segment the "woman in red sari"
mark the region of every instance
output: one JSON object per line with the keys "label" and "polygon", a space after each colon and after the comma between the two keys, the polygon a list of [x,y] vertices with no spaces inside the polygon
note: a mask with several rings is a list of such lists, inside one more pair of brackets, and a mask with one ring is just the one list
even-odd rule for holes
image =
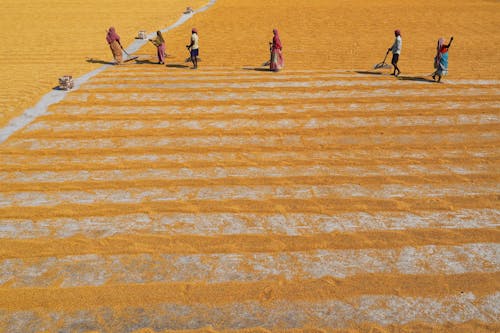
{"label": "woman in red sari", "polygon": [[277,29],[274,29],[273,32],[274,35],[272,44],[271,45],[271,51],[270,70],[276,72],[280,70],[284,67],[284,61],[282,53],[282,46]]}
{"label": "woman in red sari", "polygon": [[114,27],[110,27],[107,33],[106,39],[109,45],[116,63],[117,64],[121,64],[122,62],[122,46],[120,42],[120,38],[118,34],[116,32]]}

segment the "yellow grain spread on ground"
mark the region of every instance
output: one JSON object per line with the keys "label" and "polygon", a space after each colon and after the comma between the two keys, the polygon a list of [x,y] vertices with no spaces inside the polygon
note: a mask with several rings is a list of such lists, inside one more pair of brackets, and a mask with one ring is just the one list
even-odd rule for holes
{"label": "yellow grain spread on ground", "polygon": [[[298,0],[291,1],[219,0],[166,35],[167,66],[157,66],[154,46],[148,44],[138,51],[139,61],[107,69],[48,109],[47,113],[0,145],[0,331],[155,332],[492,332],[499,331],[499,223],[500,64],[499,1],[444,1]],[[115,26],[124,46],[131,44],[140,29],[152,32],[174,24],[188,5],[198,10],[208,0],[130,1],[33,1],[3,0],[0,20],[4,36],[0,56],[0,129],[55,87],[61,75],[81,76],[112,60],[104,35],[107,27]],[[402,31],[401,79],[373,73],[373,65],[381,62],[397,28]],[[449,55],[449,74],[441,85],[429,83],[437,38],[455,36]],[[278,28],[284,48],[285,70],[276,74],[265,71],[273,28]],[[198,28],[200,39],[200,70],[188,70],[186,47],[192,26]]]}

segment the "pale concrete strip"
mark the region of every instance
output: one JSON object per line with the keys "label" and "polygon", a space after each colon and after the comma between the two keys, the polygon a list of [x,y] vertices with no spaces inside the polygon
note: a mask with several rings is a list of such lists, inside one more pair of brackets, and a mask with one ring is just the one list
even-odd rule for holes
{"label": "pale concrete strip", "polygon": [[[212,90],[223,89],[246,89],[269,88],[296,88],[294,87],[305,88],[332,87],[393,87],[402,85],[405,86],[414,86],[415,83],[408,81],[404,82],[386,81],[348,80],[325,80],[303,81],[294,81],[288,80],[286,81],[278,81],[264,82],[260,81],[252,82],[229,82],[225,83],[219,82],[201,82],[193,83],[189,82],[185,83],[129,83],[102,84],[94,83],[86,86],[85,90],[94,92],[99,90],[120,89],[146,90],[151,89],[157,90],[158,89],[164,90],[181,89],[208,89]],[[428,84],[421,82],[417,84]]]}
{"label": "pale concrete strip", "polygon": [[[145,163],[150,166],[155,163],[161,164],[182,163],[193,165],[205,163],[209,164],[218,163],[222,161],[240,161],[242,166],[249,164],[254,165],[273,161],[277,164],[284,162],[302,163],[300,161],[316,161],[320,164],[324,161],[330,161],[331,165],[342,165],[342,163],[367,163],[366,160],[370,160],[373,165],[389,164],[393,166],[400,164],[402,158],[409,165],[422,160],[421,164],[427,164],[426,159],[430,159],[438,169],[443,165],[453,165],[452,161],[445,161],[449,159],[461,159],[465,160],[476,159],[495,160],[500,159],[500,148],[480,148],[467,146],[467,149],[437,147],[431,150],[406,146],[407,150],[384,148],[377,149],[377,159],[373,161],[373,150],[367,149],[332,150],[325,149],[318,151],[288,151],[278,147],[272,152],[261,151],[221,152],[211,152],[153,153],[139,153],[135,151],[128,152],[101,151],[99,155],[91,153],[81,152],[77,155],[73,154],[58,153],[38,155],[18,154],[13,154],[4,160],[0,169],[12,168],[16,167],[16,172],[25,169],[47,171],[54,170],[62,166],[68,169],[80,169],[82,163],[91,164],[94,170],[101,168],[106,169],[115,168],[120,164],[124,170],[123,165],[128,165],[132,170],[138,167],[130,167],[134,163]],[[463,166],[472,164],[463,163]],[[475,163],[479,165],[483,162]]]}
{"label": "pale concrete strip", "polygon": [[[161,32],[165,33],[181,25],[197,14],[205,11],[215,4],[216,0],[208,0],[207,4],[189,13],[183,13],[177,21],[173,24],[160,30]],[[126,50],[129,53],[134,53],[149,42],[145,39],[135,39],[132,44],[128,46]],[[147,35],[148,39],[155,38],[156,33],[152,32]],[[114,67],[117,72],[121,70]]]}
{"label": "pale concrete strip", "polygon": [[458,80],[447,80],[446,82],[447,84],[456,85],[498,85],[500,84],[500,80],[491,80],[479,79],[475,80],[465,79],[462,79]]}
{"label": "pale concrete strip", "polygon": [[470,115],[458,113],[454,115],[398,116],[364,117],[343,117],[335,118],[332,114],[331,118],[320,118],[296,119],[284,117],[276,120],[260,120],[249,117],[245,119],[215,120],[102,120],[76,121],[39,121],[29,126],[24,132],[28,133],[34,131],[50,131],[50,136],[57,135],[57,132],[82,131],[95,132],[116,130],[116,129],[133,131],[154,129],[195,130],[219,130],[250,129],[254,128],[274,130],[287,129],[302,129],[335,127],[342,128],[372,127],[381,126],[388,128],[404,126],[447,126],[477,124],[500,124],[500,114],[495,113]]}
{"label": "pale concrete strip", "polygon": [[365,111],[369,112],[380,111],[385,111],[391,113],[401,110],[443,110],[500,109],[500,102],[484,101],[479,102],[475,101],[419,102],[400,102],[396,101],[389,103],[329,103],[327,100],[320,104],[314,104],[308,103],[273,106],[267,105],[249,105],[245,106],[239,105],[199,106],[173,106],[169,105],[163,106],[111,106],[107,105],[93,106],[75,106],[64,104],[55,105],[48,110],[46,114],[51,115],[140,115],[144,118],[144,115],[189,115],[194,114],[198,115],[213,114],[239,114],[247,116],[266,114],[276,114],[307,113],[312,111],[328,113],[335,112],[354,112]]}
{"label": "pale concrete strip", "polygon": [[[145,83],[125,83],[121,82],[99,83],[94,83],[86,85],[84,90],[95,91],[93,90],[126,89],[142,90],[153,89],[208,89],[212,90],[219,89],[246,89],[269,88],[291,88],[298,87],[307,88],[330,87],[398,87],[405,86],[428,85],[434,82],[418,81],[370,80],[325,80],[323,79],[294,81],[290,80],[263,82],[264,81],[244,82],[181,82],[172,83],[158,82],[150,82],[147,78]],[[476,85],[470,80],[464,85],[485,86],[492,88],[493,84],[479,81]],[[460,85],[460,81],[455,81],[453,85]],[[243,78],[234,78],[238,80]]]}
{"label": "pale concrete strip", "polygon": [[240,330],[247,328],[270,329],[290,329],[295,328],[308,329],[315,328],[346,329],[370,323],[384,326],[405,324],[414,322],[438,325],[448,325],[476,321],[484,323],[497,323],[500,315],[500,292],[479,297],[469,291],[457,295],[438,298],[424,297],[405,297],[393,295],[365,295],[345,300],[303,301],[295,301],[276,299],[260,302],[251,300],[243,302],[233,302],[220,305],[171,303],[153,304],[147,307],[129,306],[121,308],[103,307],[65,311],[30,310],[11,312],[0,312],[0,328],[7,332],[53,331],[68,332],[80,327],[84,331],[133,332],[143,329],[164,330],[210,329],[210,331],[231,329]]}
{"label": "pale concrete strip", "polygon": [[[114,74],[115,73],[107,73],[94,78],[87,83],[86,88],[96,84],[114,84],[118,81],[122,83],[145,82],[151,83],[158,82],[198,82],[202,81],[231,82],[236,82],[248,80],[253,80],[261,82],[276,82],[294,80],[312,80],[339,79],[356,80],[360,79],[373,78],[373,75],[363,74],[356,75],[339,73],[325,73],[321,72],[309,75],[299,73],[295,74],[267,75],[237,72],[232,75],[226,72],[210,74],[206,72],[201,72],[196,75],[182,75],[168,71],[154,71],[144,70],[139,74],[134,72]],[[490,84],[497,84],[495,80]],[[479,82],[479,84],[484,85],[484,82]]]}
{"label": "pale concrete strip", "polygon": [[376,145],[412,144],[425,143],[432,145],[446,143],[450,144],[475,143],[493,144],[498,143],[499,139],[498,131],[484,131],[483,132],[430,134],[406,134],[388,135],[383,133],[379,134],[349,135],[316,136],[286,135],[281,136],[273,135],[264,136],[248,135],[205,136],[191,137],[158,137],[154,136],[144,137],[134,137],[130,138],[124,137],[93,139],[27,139],[15,138],[3,144],[3,148],[32,150],[53,149],[99,149],[122,148],[142,148],[147,149],[173,147],[197,147],[222,147],[226,146],[247,148],[254,147],[271,147],[284,146],[293,147],[334,145],[341,146],[347,145],[351,146],[367,144]]}
{"label": "pale concrete strip", "polygon": [[471,273],[490,273],[500,271],[500,244],[484,243],[474,243],[458,246],[438,246],[406,247],[399,249],[325,250],[297,252],[231,254],[203,254],[187,255],[155,254],[113,255],[105,256],[94,254],[73,256],[21,259],[9,259],[0,261],[0,286],[8,284],[9,288],[101,286],[105,284],[119,284],[165,282],[202,282],[207,283],[246,282],[254,282],[282,277],[287,280],[332,278],[344,278],[359,274],[417,274],[447,275]]}
{"label": "pale concrete strip", "polygon": [[496,88],[485,88],[465,88],[459,89],[455,88],[433,89],[372,89],[368,90],[352,89],[348,89],[317,91],[312,90],[300,92],[294,91],[272,91],[264,90],[255,92],[253,91],[240,91],[228,92],[223,90],[217,93],[213,91],[210,93],[197,91],[185,92],[174,92],[167,90],[163,92],[138,92],[138,91],[103,93],[102,92],[92,93],[82,92],[68,95],[65,101],[74,102],[86,102],[90,101],[103,102],[120,102],[124,103],[133,102],[158,102],[181,101],[216,101],[253,100],[270,100],[293,99],[299,100],[316,99],[327,99],[336,98],[340,99],[353,98],[407,97],[410,96],[424,96],[428,97],[437,96],[441,97],[446,96],[485,96],[492,95],[496,96],[500,95],[500,89]]}
{"label": "pale concrete strip", "polygon": [[[226,72],[210,74],[206,72],[202,72],[197,75],[183,75],[178,72],[160,71],[150,71],[146,69],[139,73],[133,72],[118,73],[110,72],[94,77],[86,83],[85,88],[96,85],[111,85],[116,88],[117,81],[127,84],[130,83],[147,81],[147,84],[159,82],[163,83],[168,82],[187,82],[210,81],[223,82],[227,81],[232,82],[239,82],[249,80],[263,82],[300,81],[309,81],[307,82],[326,80],[330,79],[335,80],[343,79],[345,81],[364,81],[368,78],[374,79],[374,76],[369,74],[363,74],[337,73],[333,72],[329,73],[320,72],[307,75],[298,73],[294,74],[290,73],[282,73],[279,75],[256,74],[250,73],[236,72],[231,75]],[[446,83],[453,85],[486,85],[491,86],[496,85],[500,85],[500,80],[447,80]],[[423,83],[432,83],[434,82],[396,80],[386,77],[380,77],[368,82],[386,82],[398,85],[412,82],[416,84]]]}
{"label": "pale concrete strip", "polygon": [[336,232],[349,232],[423,229],[430,228],[463,229],[495,228],[500,226],[500,210],[490,209],[462,209],[451,211],[429,211],[368,213],[364,212],[342,213],[333,215],[293,213],[284,214],[220,213],[199,213],[195,214],[177,213],[134,214],[111,216],[101,216],[73,218],[30,219],[0,219],[0,238],[23,239],[50,237],[55,239],[83,235],[89,238],[98,238],[138,233],[180,235],[194,235],[205,236],[246,234],[251,235],[259,235],[276,234],[292,236],[309,235]]}
{"label": "pale concrete strip", "polygon": [[[374,76],[370,74],[360,74],[356,72],[346,70],[324,69],[307,70],[303,69],[292,69],[278,73],[267,71],[255,70],[255,68],[246,68],[238,69],[223,67],[205,66],[195,71],[184,69],[171,69],[160,66],[126,66],[122,67],[115,67],[112,72],[107,72],[104,76],[115,76],[119,77],[123,75],[135,75],[142,73],[167,76],[186,77],[196,77],[206,75],[212,76],[213,75],[235,76],[242,75],[259,75],[263,77],[274,77],[292,75],[308,75],[331,74],[335,74],[349,76],[362,76],[369,75],[370,78]],[[391,76],[384,76],[388,79],[395,79]]]}
{"label": "pale concrete strip", "polygon": [[226,200],[255,200],[259,201],[273,199],[291,199],[308,200],[313,199],[360,198],[383,199],[412,198],[436,198],[455,195],[459,193],[463,195],[481,195],[500,194],[500,184],[490,183],[483,184],[475,183],[434,185],[428,184],[413,184],[409,185],[391,184],[385,184],[376,187],[353,184],[321,185],[277,185],[273,186],[259,185],[240,186],[236,185],[228,186],[178,186],[172,189],[155,187],[118,189],[74,190],[52,192],[32,191],[6,192],[0,193],[0,208],[13,207],[50,207],[65,204],[116,204],[120,203],[133,204],[139,204],[145,202],[157,202],[174,203],[178,201],[201,200],[217,201]]}
{"label": "pale concrete strip", "polygon": [[344,166],[333,166],[302,163],[306,165],[284,166],[257,166],[227,167],[221,166],[192,168],[188,167],[170,168],[153,168],[146,165],[139,169],[84,170],[58,171],[30,171],[0,172],[0,187],[8,191],[8,184],[23,183],[46,183],[100,181],[139,181],[172,180],[203,180],[233,178],[273,178],[306,177],[369,177],[412,176],[421,177],[429,175],[444,175],[442,176],[488,174],[492,176],[500,176],[500,172],[490,163],[468,165],[443,163],[438,165],[435,163],[423,164],[390,165]]}
{"label": "pale concrete strip", "polygon": [[[26,126],[45,113],[47,109],[50,105],[58,103],[66,97],[69,91],[59,90],[52,90],[52,91],[43,96],[34,106],[24,111],[23,114],[11,120],[4,128],[0,128],[0,145],[16,132]],[[83,83],[93,76],[94,76],[107,69],[111,65],[105,65],[100,68],[88,73],[81,77],[75,79],[75,86],[72,90],[78,90]]]}

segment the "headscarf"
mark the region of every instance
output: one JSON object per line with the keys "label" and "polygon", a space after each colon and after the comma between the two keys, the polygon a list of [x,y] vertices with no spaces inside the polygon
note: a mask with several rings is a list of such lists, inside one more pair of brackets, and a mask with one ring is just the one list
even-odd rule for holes
{"label": "headscarf", "polygon": [[157,31],[157,39],[160,45],[164,43],[165,43],[164,39],[162,35],[161,31]]}
{"label": "headscarf", "polygon": [[192,33],[194,33],[198,34],[198,32],[196,28],[192,28]]}
{"label": "headscarf", "polygon": [[273,48],[282,49],[282,45],[280,39],[279,34],[277,29],[273,29],[273,35],[274,33],[273,42]]}
{"label": "headscarf", "polygon": [[442,37],[438,39],[437,49],[438,55],[439,53],[443,53],[445,52],[444,43],[445,42],[444,37],[443,39]]}
{"label": "headscarf", "polygon": [[394,32],[396,36],[400,36],[401,34],[400,30],[398,29],[397,28]]}
{"label": "headscarf", "polygon": [[439,64],[441,60],[443,47],[444,43],[444,37],[443,39],[442,37],[438,39],[437,48],[437,54],[436,54],[434,67],[437,68],[439,68]]}
{"label": "headscarf", "polygon": [[120,39],[119,35],[116,32],[114,27],[110,27],[107,34],[106,39],[109,45],[110,44],[115,40],[119,41]]}
{"label": "headscarf", "polygon": [[437,50],[438,52],[442,50],[441,49],[444,43],[444,37],[443,39],[442,37],[438,39]]}

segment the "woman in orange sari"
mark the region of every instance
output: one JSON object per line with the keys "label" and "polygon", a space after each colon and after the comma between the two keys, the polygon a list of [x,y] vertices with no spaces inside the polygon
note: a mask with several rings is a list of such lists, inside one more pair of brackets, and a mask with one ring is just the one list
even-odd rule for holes
{"label": "woman in orange sari", "polygon": [[110,27],[107,33],[106,39],[109,45],[113,55],[116,64],[121,64],[123,59],[122,52],[123,47],[122,46],[120,42],[120,38],[118,34],[116,32],[114,27]]}
{"label": "woman in orange sari", "polygon": [[271,46],[271,51],[270,70],[276,72],[280,70],[284,67],[284,61],[282,53],[282,46],[277,29],[274,29],[273,32],[274,35],[273,40]]}

